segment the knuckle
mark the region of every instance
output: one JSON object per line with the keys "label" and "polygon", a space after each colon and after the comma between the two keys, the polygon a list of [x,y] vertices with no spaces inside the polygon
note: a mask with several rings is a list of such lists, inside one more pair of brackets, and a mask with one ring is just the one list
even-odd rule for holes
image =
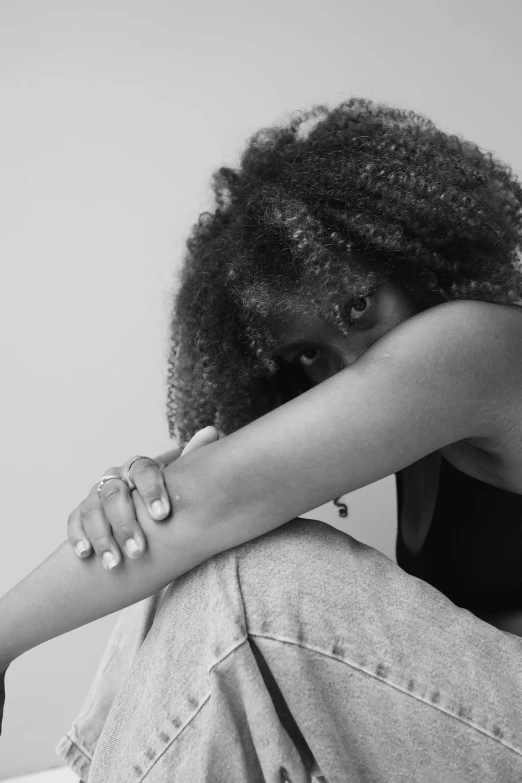
{"label": "knuckle", "polygon": [[94,507],[89,505],[81,508],[80,513],[80,518],[82,523],[87,525],[94,520],[99,516],[99,511],[98,507]]}
{"label": "knuckle", "polygon": [[112,503],[118,500],[122,496],[123,492],[123,482],[117,481],[108,482],[101,490],[101,500],[105,503]]}
{"label": "knuckle", "polygon": [[151,462],[147,460],[142,459],[134,463],[132,467],[133,473],[138,476],[142,476],[154,470],[154,468]]}
{"label": "knuckle", "polygon": [[116,520],[112,525],[112,529],[115,536],[118,540],[126,540],[133,532],[135,525],[127,519]]}
{"label": "knuckle", "polygon": [[111,539],[106,533],[102,533],[91,538],[91,543],[93,547],[97,553],[103,553],[103,552],[111,549]]}

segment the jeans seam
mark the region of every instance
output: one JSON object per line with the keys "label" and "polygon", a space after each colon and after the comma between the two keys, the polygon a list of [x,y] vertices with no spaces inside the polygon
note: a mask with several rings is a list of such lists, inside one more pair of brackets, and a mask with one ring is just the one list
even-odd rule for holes
{"label": "jeans seam", "polygon": [[[198,706],[190,717],[165,746],[161,752],[152,762],[150,766],[145,772],[139,783],[142,783],[150,772],[157,762],[168,749],[180,736],[183,732],[195,718],[211,697],[211,693],[208,693],[203,700]],[[245,638],[234,644],[233,648],[227,651],[209,667],[208,674],[210,674],[215,667],[225,660],[228,656],[232,655],[235,651],[248,642],[248,636],[245,634]]]}
{"label": "jeans seam", "polygon": [[[143,783],[146,777],[157,762],[172,744],[178,739],[181,734],[194,719],[205,705],[211,699],[211,692],[207,695],[191,716],[168,743],[141,778],[139,783]],[[243,629],[244,637],[238,641],[234,641],[232,648],[224,652],[209,668],[207,673],[209,676],[213,669],[231,655],[248,641],[248,631]],[[236,585],[239,591],[245,624],[245,629],[247,625],[244,600],[242,594],[238,570],[238,565],[237,558],[235,558],[235,571]],[[215,562],[211,560],[208,562],[213,564],[216,568]]]}
{"label": "jeans seam", "polygon": [[75,733],[72,729],[67,731],[63,738],[59,741],[63,741],[65,739],[79,751],[84,758],[91,764],[93,759],[93,757],[88,753],[83,745]]}
{"label": "jeans seam", "polygon": [[190,724],[210,699],[212,695],[209,693],[198,706],[190,717],[185,723],[170,740],[156,758],[151,763],[150,767],[145,771],[143,776],[140,779],[138,783],[142,783],[159,760]]}
{"label": "jeans seam", "polygon": [[409,691],[387,679],[383,679],[379,677],[374,673],[353,662],[347,661],[310,645],[306,645],[291,639],[272,636],[266,634],[249,631],[247,635],[298,647],[311,651],[323,656],[337,661],[373,679],[378,682],[391,687],[403,694],[413,698],[421,703],[438,711],[479,732],[508,749],[512,751],[518,756],[522,758],[522,751],[489,732],[485,729],[468,720],[465,720],[459,716]]}

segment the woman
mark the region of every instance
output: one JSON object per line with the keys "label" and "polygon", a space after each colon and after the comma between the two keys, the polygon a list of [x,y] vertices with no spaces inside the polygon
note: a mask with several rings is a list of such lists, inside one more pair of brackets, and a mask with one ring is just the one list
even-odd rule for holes
{"label": "woman", "polygon": [[[108,471],[69,518],[68,542],[0,601],[0,669],[34,645],[126,606],[107,648],[81,716],[57,749],[82,779],[91,781],[310,780],[520,781],[522,770],[522,597],[520,513],[522,509],[522,295],[521,238],[522,189],[509,168],[471,143],[445,134],[420,116],[353,98],[330,111],[322,106],[292,118],[288,126],[263,129],[250,140],[237,171],[223,167],[215,175],[216,211],[201,217],[190,238],[174,310],[169,385],[170,430],[180,448],[155,462],[140,455]],[[399,503],[398,564],[330,527],[297,515],[396,472]],[[141,538],[141,557],[124,556],[129,537]],[[83,562],[71,550],[82,539],[90,546]],[[103,571],[101,557],[112,551],[117,567]],[[165,511],[154,518],[153,500],[169,503]]]}

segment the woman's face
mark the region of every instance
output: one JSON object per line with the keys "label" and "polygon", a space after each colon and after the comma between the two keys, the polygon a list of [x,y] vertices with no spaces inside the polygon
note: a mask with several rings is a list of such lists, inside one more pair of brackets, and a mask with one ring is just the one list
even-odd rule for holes
{"label": "woman's face", "polygon": [[[352,364],[375,342],[386,333],[406,319],[419,312],[419,307],[415,305],[398,284],[388,281],[377,288],[371,295],[353,301],[350,307],[349,314],[352,323],[349,336],[345,337],[338,329],[313,316],[305,318],[301,316],[293,315],[286,316],[282,326],[283,343],[278,353],[280,357],[302,368],[314,385],[318,384]],[[347,296],[346,307],[351,303]]]}

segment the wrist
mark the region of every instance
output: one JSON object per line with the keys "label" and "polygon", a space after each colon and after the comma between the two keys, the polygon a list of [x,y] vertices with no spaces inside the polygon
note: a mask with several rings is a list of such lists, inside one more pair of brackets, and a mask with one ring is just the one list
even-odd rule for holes
{"label": "wrist", "polygon": [[221,496],[214,480],[216,457],[213,448],[218,442],[208,445],[204,448],[190,452],[181,459],[169,464],[164,470],[165,486],[170,497],[173,516],[189,513],[193,521],[197,518],[199,512],[208,513],[210,504],[214,510],[219,504]]}

